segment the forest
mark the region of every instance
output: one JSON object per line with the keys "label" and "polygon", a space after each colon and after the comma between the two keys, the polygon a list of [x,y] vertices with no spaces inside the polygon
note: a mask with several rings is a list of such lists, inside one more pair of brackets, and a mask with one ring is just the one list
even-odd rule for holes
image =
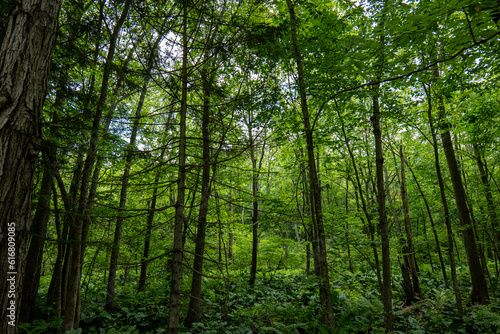
{"label": "forest", "polygon": [[0,333],[148,333],[253,334],[260,333],[500,333],[500,157],[500,0],[140,0],[0,0]]}

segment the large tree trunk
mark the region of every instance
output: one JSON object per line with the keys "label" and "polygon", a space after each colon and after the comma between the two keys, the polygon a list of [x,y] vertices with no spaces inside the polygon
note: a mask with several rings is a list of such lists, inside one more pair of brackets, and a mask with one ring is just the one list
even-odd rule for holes
{"label": "large tree trunk", "polygon": [[0,333],[15,333],[20,309],[30,224],[31,220],[31,197],[33,189],[33,178],[42,139],[41,126],[41,114],[47,88],[52,52],[55,44],[59,10],[61,4],[60,0],[26,0],[13,2],[0,53],[0,233],[2,237],[0,243],[0,313]]}
{"label": "large tree trunk", "polygon": [[486,283],[485,275],[481,266],[471,222],[470,217],[469,209],[467,205],[466,196],[454,150],[450,132],[450,126],[445,117],[445,110],[443,98],[439,96],[439,104],[438,108],[441,127],[441,137],[455,196],[455,201],[462,230],[472,284],[472,288],[470,296],[471,302],[483,304],[489,303],[489,296]]}
{"label": "large tree trunk", "polygon": [[296,29],[296,20],[294,6],[291,0],[287,0],[287,5],[289,10],[291,34],[298,75],[298,88],[300,96],[300,102],[305,133],[307,146],[307,150],[309,174],[311,189],[311,202],[313,214],[313,228],[316,239],[312,242],[317,242],[318,246],[318,273],[322,280],[320,284],[319,290],[322,313],[322,323],[332,328],[336,328],[336,324],[333,311],[333,307],[330,289],[327,256],[322,207],[321,193],[315,161],[314,152],[313,130],[310,124],[302,59],[299,47]]}

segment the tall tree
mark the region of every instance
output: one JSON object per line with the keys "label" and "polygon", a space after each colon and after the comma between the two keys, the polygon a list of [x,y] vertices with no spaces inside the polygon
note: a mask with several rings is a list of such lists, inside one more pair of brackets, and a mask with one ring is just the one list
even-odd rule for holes
{"label": "tall tree", "polygon": [[162,37],[160,33],[154,42],[147,62],[145,76],[135,114],[133,116],[133,124],[125,158],[125,163],[124,170],[122,175],[120,197],[114,237],[110,262],[105,308],[109,312],[113,310],[115,305],[114,297],[115,293],[116,274],[123,224],[125,219],[123,211],[125,207],[127,199],[128,188],[133,159],[135,155],[137,134],[141,120],[141,115],[143,108],[155,55],[157,51],[157,47]]}
{"label": "tall tree", "polygon": [[174,237],[173,244],[172,269],[172,280],[170,294],[168,334],[177,334],[179,329],[180,304],[180,300],[182,273],[183,247],[183,242],[182,238],[183,234],[185,197],[186,161],[186,122],[188,90],[188,55],[189,51],[188,46],[188,0],[182,1],[182,45],[181,91],[180,108],[180,115],[179,144],[177,187],[177,199],[175,205]]}
{"label": "tall tree", "polygon": [[[434,157],[435,168],[440,192],[440,196],[444,213],[444,218],[447,232],[448,250],[448,254],[450,261],[450,268],[458,313],[461,318],[463,315],[463,309],[461,295],[458,283],[458,279],[457,277],[453,243],[453,232],[451,224],[448,202],[445,192],[445,188],[441,170],[441,166],[439,157],[437,133],[434,120],[432,113],[433,105],[432,96],[430,87],[423,85],[426,94],[427,104],[427,114],[429,126],[431,134]],[[432,71],[437,75],[436,69]]]}
{"label": "tall tree", "polygon": [[302,117],[306,140],[309,176],[309,180],[311,188],[311,203],[313,222],[313,226],[315,238],[314,242],[318,243],[318,252],[317,261],[318,273],[322,280],[320,284],[320,301],[322,309],[322,323],[332,328],[336,328],[336,324],[333,312],[333,307],[330,289],[329,277],[325,236],[323,218],[321,191],[316,166],[314,151],[313,129],[310,123],[310,117],[308,107],[304,73],[301,53],[299,48],[296,19],[294,5],[291,0],[287,0],[287,5],[289,12],[291,36],[297,70],[298,80],[298,87]]}
{"label": "tall tree", "polygon": [[87,217],[89,204],[88,200],[90,183],[92,171],[94,165],[98,147],[97,146],[100,133],[102,115],[106,104],[109,81],[113,66],[114,57],[120,31],[127,17],[132,0],[126,0],[124,6],[111,34],[109,47],[104,66],[101,84],[101,90],[94,115],[89,146],[86,157],[81,176],[80,193],[78,204],[78,216],[70,229],[69,236],[72,241],[70,246],[71,262],[71,270],[69,274],[67,293],[68,298],[65,301],[65,315],[63,323],[63,330],[68,330],[79,327],[80,311],[80,290],[82,251],[82,233],[84,221]]}
{"label": "tall tree", "polygon": [[[382,274],[383,278],[382,289],[382,300],[384,307],[385,329],[386,333],[392,333],[394,330],[394,317],[392,313],[392,287],[390,257],[390,244],[386,206],[385,201],[386,197],[384,181],[384,159],[382,143],[381,118],[380,105],[380,83],[374,84],[372,97],[373,107],[373,113],[371,118],[373,130],[375,146],[376,174],[376,184],[378,211],[379,217],[378,231],[381,238],[382,256]],[[389,6],[388,2],[384,2],[384,7],[382,11],[382,18],[378,25],[381,30],[379,48],[380,53],[377,57],[376,68],[376,82],[380,82],[385,60],[384,56],[385,38],[384,28],[385,24],[387,7]]]}
{"label": "tall tree", "polygon": [[441,139],[447,162],[453,187],[454,195],[463,236],[472,284],[472,289],[470,295],[470,301],[485,304],[489,303],[489,296],[485,276],[481,264],[475,238],[471,220],[464,187],[462,182],[462,178],[455,154],[452,141],[449,122],[446,118],[444,100],[440,95],[438,108],[441,127]]}
{"label": "tall tree", "polygon": [[31,203],[34,173],[42,140],[41,125],[42,108],[45,98],[53,49],[55,45],[59,11],[61,0],[23,0],[12,3],[0,53],[0,233],[2,237],[0,243],[0,318],[0,333],[15,333],[17,329],[18,314],[21,307],[22,283],[24,276],[32,208]]}

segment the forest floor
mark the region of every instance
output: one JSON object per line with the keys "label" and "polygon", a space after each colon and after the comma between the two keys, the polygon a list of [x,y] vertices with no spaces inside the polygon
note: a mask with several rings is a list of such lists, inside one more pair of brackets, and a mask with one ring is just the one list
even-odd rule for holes
{"label": "forest floor", "polygon": [[[327,333],[320,323],[320,307],[318,293],[318,278],[313,276],[308,277],[296,270],[283,270],[261,275],[254,286],[248,285],[246,272],[233,273],[230,280],[220,280],[206,279],[204,283],[202,319],[191,328],[182,328],[179,333],[226,334],[283,333]],[[401,281],[397,274],[393,276],[393,286],[398,288],[393,290],[395,333],[500,333],[500,301],[492,297],[490,305],[466,305],[464,318],[458,317],[453,290],[445,288],[441,278],[429,271],[420,271],[420,281],[423,291],[423,298],[411,307],[402,308],[404,297],[402,290],[396,283]],[[166,333],[169,295],[166,282],[156,278],[151,280],[145,292],[137,292],[137,283],[130,281],[117,287],[117,302],[119,306],[116,312],[108,313],[103,310],[105,285],[91,283],[83,286],[81,328],[72,333],[130,333]],[[384,333],[383,322],[383,309],[375,275],[359,271],[353,274],[332,275],[332,294],[337,328],[336,333]],[[57,333],[62,323],[62,318],[51,319],[47,316],[30,324],[20,324],[20,333]],[[463,297],[466,303],[469,283],[465,274],[459,276]],[[44,306],[43,298],[40,302],[40,314],[47,314],[51,311]],[[500,279],[492,277],[493,285],[498,288]],[[188,291],[189,285],[185,281],[184,292]],[[183,301],[183,307],[187,308],[188,298]],[[41,291],[47,290],[42,281]]]}

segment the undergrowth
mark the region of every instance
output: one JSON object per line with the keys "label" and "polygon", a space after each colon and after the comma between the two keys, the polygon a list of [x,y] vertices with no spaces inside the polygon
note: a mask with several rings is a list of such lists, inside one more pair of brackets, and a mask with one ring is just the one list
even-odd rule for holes
{"label": "undergrowth", "polygon": [[[246,272],[242,272],[228,280],[204,280],[203,303],[200,321],[189,328],[181,328],[179,333],[192,334],[236,334],[273,333],[278,334],[327,333],[327,329],[321,325],[321,310],[318,292],[319,277],[307,277],[296,271],[289,270],[261,276],[254,286],[248,285]],[[116,292],[117,310],[111,313],[104,311],[104,286],[96,285],[86,286],[86,294],[82,307],[81,328],[71,333],[110,334],[120,333],[129,334],[143,333],[148,334],[165,333],[167,329],[169,292],[164,281],[157,280],[151,282],[145,292],[137,292],[135,283],[118,286]],[[446,333],[500,333],[500,300],[492,299],[490,305],[484,306],[475,305],[466,307],[464,318],[460,318],[457,313],[453,291],[444,287],[441,281],[431,274],[422,273],[421,280],[424,297],[412,311],[402,308],[402,289],[394,289],[395,334]],[[360,272],[337,277],[332,282],[332,297],[337,327],[336,333],[384,333],[383,307],[377,287],[377,280],[373,274]],[[46,308],[42,299],[39,306],[39,312],[44,318],[29,324],[20,324],[18,333],[59,333],[63,319],[47,317],[51,310]],[[188,300],[185,296],[180,314],[186,316]],[[187,297],[190,282],[184,282],[183,291]],[[394,283],[400,278],[395,274]],[[42,285],[41,290],[47,289]]]}

